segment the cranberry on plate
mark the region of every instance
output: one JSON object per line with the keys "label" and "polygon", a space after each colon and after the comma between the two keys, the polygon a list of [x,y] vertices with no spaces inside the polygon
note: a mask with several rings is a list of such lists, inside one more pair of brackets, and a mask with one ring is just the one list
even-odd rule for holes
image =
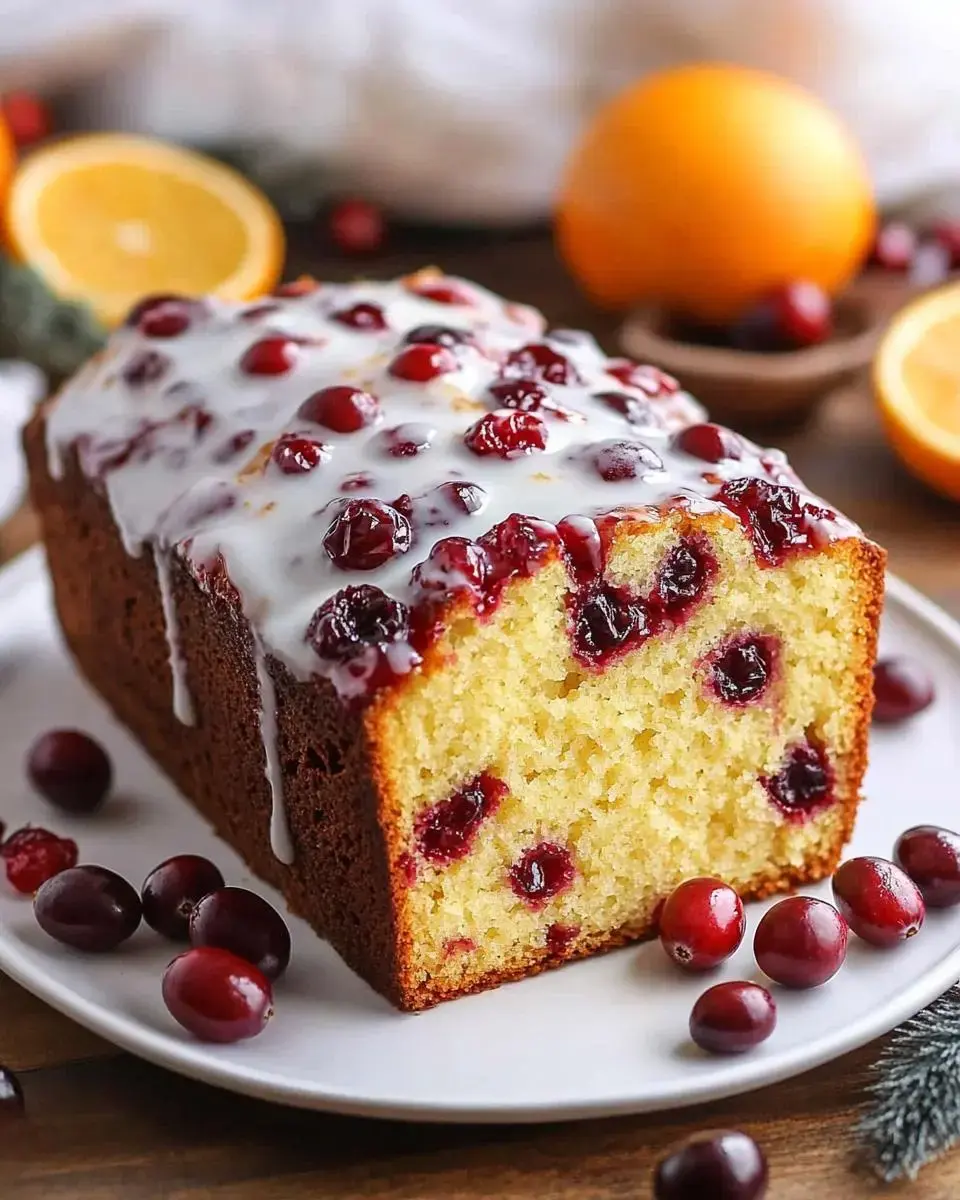
{"label": "cranberry on plate", "polygon": [[163,999],[172,1016],[199,1040],[218,1043],[230,1043],[256,1036],[263,1031],[273,1014],[273,997],[270,982],[256,967],[231,952],[217,947],[204,946],[192,948],[174,959],[166,969],[162,982]]}
{"label": "cranberry on plate", "polygon": [[919,932],[925,918],[925,906],[920,890],[908,874],[891,861],[877,857],[863,856],[847,860],[838,869],[832,880],[833,895],[840,911],[854,933],[871,944],[882,948],[891,947]]}
{"label": "cranberry on plate", "polygon": [[765,913],[756,930],[754,942],[754,953],[758,965],[770,978],[784,986],[797,989],[807,989],[821,985],[834,976],[845,960],[847,945],[847,925],[840,913],[830,904],[816,898],[797,895],[781,900]]}
{"label": "cranberry on plate", "polygon": [[952,907],[960,902],[960,835],[952,831],[932,825],[920,825],[908,829],[898,838],[894,850],[893,860],[917,885],[927,907],[934,908]]}
{"label": "cranberry on plate", "polygon": [[189,918],[189,937],[193,946],[214,946],[228,950],[254,965],[272,982],[286,971],[290,959],[291,943],[289,930],[281,915],[265,899],[253,892],[239,887],[221,887],[203,897],[194,907]]}
{"label": "cranberry on plate", "polygon": [[142,912],[140,897],[127,881],[112,871],[95,865],[81,865],[66,869],[44,883],[34,897],[34,913],[41,928],[57,941],[83,951],[97,953],[111,950],[131,936],[140,924]]}
{"label": "cranberry on plate", "polygon": [[898,656],[879,660],[874,669],[874,689],[875,703],[873,719],[876,723],[891,724],[903,721],[923,711],[933,702],[935,695],[933,681],[923,666],[909,657]]}
{"label": "cranberry on plate", "polygon": [[151,871],[142,885],[141,898],[144,919],[148,925],[163,936],[176,941],[187,941],[189,937],[189,919],[195,905],[207,895],[224,886],[224,879],[219,869],[207,859],[194,854],[182,854],[167,859]]}
{"label": "cranberry on plate", "polygon": [[109,791],[113,776],[112,765],[106,752],[98,742],[87,734],[73,729],[55,729],[45,733],[35,740],[27,754],[26,769],[30,781],[39,793],[53,805],[71,813],[89,813],[101,806]]}
{"label": "cranberry on plate", "polygon": [[661,943],[669,957],[687,971],[705,971],[716,967],[736,951],[744,937],[745,921],[743,905],[736,891],[721,880],[711,877],[697,877],[681,883],[666,900],[659,917],[659,931]]}
{"label": "cranberry on plate", "polygon": [[715,985],[702,994],[694,1005],[689,1022],[690,1037],[700,1048],[715,1054],[738,1054],[759,1045],[772,1034],[776,1023],[776,1005],[769,991],[759,984],[746,981],[732,981]]}

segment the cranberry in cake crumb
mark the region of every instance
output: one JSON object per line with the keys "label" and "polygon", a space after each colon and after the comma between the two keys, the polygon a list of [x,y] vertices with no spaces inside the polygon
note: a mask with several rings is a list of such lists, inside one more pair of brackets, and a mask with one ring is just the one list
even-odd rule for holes
{"label": "cranberry in cake crumb", "polygon": [[522,411],[508,410],[486,414],[464,433],[464,443],[473,453],[481,457],[491,456],[508,459],[543,451],[547,443],[546,429],[541,419],[532,413]]}
{"label": "cranberry in cake crumb", "polygon": [[346,663],[371,647],[380,646],[403,640],[409,632],[408,609],[372,584],[344,587],[323,603],[314,614],[307,629],[306,638],[321,659],[333,662]]}
{"label": "cranberry in cake crumb", "polygon": [[124,381],[131,387],[139,387],[156,382],[163,378],[171,368],[173,362],[168,356],[155,351],[143,351],[134,355],[122,370],[121,375]]}
{"label": "cranberry in cake crumb", "polygon": [[690,1036],[696,1045],[708,1052],[718,1054],[736,1054],[744,1052],[763,1042],[773,1033],[776,1023],[776,1005],[769,991],[757,983],[743,981],[718,983],[702,994],[693,1007],[689,1021]]}
{"label": "cranberry in cake crumb", "polygon": [[294,435],[285,435],[276,442],[271,453],[272,462],[286,475],[301,475],[307,473],[331,457],[329,447],[313,439]]}
{"label": "cranberry in cake crumb", "polygon": [[602,583],[572,595],[570,620],[574,655],[581,661],[593,667],[606,667],[646,640],[655,630],[649,609],[645,602],[631,595],[625,589]]}
{"label": "cranberry in cake crumb", "polygon": [[445,958],[455,957],[459,955],[473,953],[477,948],[474,939],[470,938],[459,937],[447,939],[445,943],[443,952]]}
{"label": "cranberry in cake crumb", "polygon": [[444,374],[456,371],[459,365],[454,354],[446,347],[434,344],[415,344],[407,347],[394,358],[389,367],[389,374],[396,378],[418,383],[427,383]]}
{"label": "cranberry in cake crumb", "polygon": [[686,617],[694,606],[700,601],[717,572],[717,561],[707,542],[700,543],[689,538],[684,538],[671,548],[657,569],[651,593],[651,599],[667,618],[676,623]]}
{"label": "cranberry in cake crumb", "polygon": [[698,1134],[659,1163],[654,1178],[654,1200],[763,1200],[767,1189],[768,1169],[765,1157],[753,1139],[741,1132],[725,1132],[716,1135]]}
{"label": "cranberry in cake crumb", "polygon": [[845,961],[847,946],[847,924],[836,908],[824,901],[811,897],[798,895],[779,901],[763,915],[755,933],[754,952],[757,963],[763,972],[776,982],[793,989],[809,989],[825,983],[836,974]]}
{"label": "cranberry in cake crumb", "polygon": [[378,399],[368,392],[351,386],[339,385],[324,388],[310,396],[300,407],[297,414],[299,418],[319,424],[336,432],[345,434],[355,432],[374,423],[380,415],[380,405]]}
{"label": "cranberry in cake crumb", "polygon": [[336,311],[330,314],[330,319],[346,327],[362,332],[378,332],[386,330],[388,326],[385,314],[381,306],[373,303],[357,303],[348,308]]}
{"label": "cranberry in cake crumb", "polygon": [[735,952],[744,937],[745,921],[743,905],[735,890],[721,880],[711,877],[697,877],[681,883],[668,897],[659,915],[659,934],[661,943],[668,956],[678,965],[689,971],[712,970]]}
{"label": "cranberry in cake crumb", "polygon": [[832,879],[832,890],[837,907],[855,934],[872,945],[883,948],[894,946],[918,933],[925,918],[925,906],[920,890],[908,874],[891,861],[877,857],[864,856],[846,860],[839,868]]}
{"label": "cranberry in cake crumb", "polygon": [[506,380],[524,379],[541,381],[552,384],[573,386],[582,383],[581,376],[569,359],[545,344],[531,344],[511,352],[505,359],[501,372],[502,378]]}
{"label": "cranberry in cake crumb", "polygon": [[744,449],[742,439],[734,432],[722,426],[710,423],[689,426],[679,431],[673,438],[675,446],[685,453],[709,463],[718,463],[729,460],[742,460]]}
{"label": "cranberry in cake crumb", "polygon": [[789,748],[778,772],[774,776],[761,778],[761,782],[774,802],[788,820],[802,822],[832,803],[834,774],[823,747],[811,741],[805,741]]}
{"label": "cranberry in cake crumb", "polygon": [[99,808],[109,792],[113,778],[113,769],[109,757],[99,742],[81,731],[70,729],[56,729],[42,734],[29,749],[26,762],[27,775],[34,788],[54,806],[74,814],[88,814]]}
{"label": "cranberry in cake crumb", "polygon": [[645,476],[650,473],[663,470],[663,463],[655,451],[644,443],[633,441],[617,441],[611,440],[597,445],[592,451],[593,462],[600,477],[609,482],[620,482]]}
{"label": "cranberry in cake crumb", "polygon": [[935,691],[932,679],[924,667],[914,659],[901,656],[879,660],[874,669],[874,693],[875,701],[873,721],[883,724],[893,724],[907,719],[921,712],[931,705],[935,697]]}
{"label": "cranberry in cake crumb", "polygon": [[772,677],[776,661],[777,643],[773,638],[763,635],[741,634],[726,642],[710,661],[710,683],[716,695],[725,703],[736,706],[748,704],[761,698],[767,689]]}
{"label": "cranberry in cake crumb", "polygon": [[0,1066],[0,1125],[23,1116],[24,1111],[24,1100],[21,1086],[15,1074],[5,1066]]}
{"label": "cranberry in cake crumb", "polygon": [[34,899],[34,912],[39,925],[49,936],[62,943],[86,952],[97,953],[110,951],[130,937],[139,926],[142,914],[141,900],[134,888],[124,879],[113,871],[94,865],[80,865],[63,870],[42,884]]}
{"label": "cranberry in cake crumb", "polygon": [[183,854],[169,858],[154,868],[146,878],[141,889],[141,900],[144,920],[155,931],[173,941],[187,941],[189,934],[189,917],[196,903],[211,892],[223,887],[225,882],[219,869],[207,859],[194,854]]}
{"label": "cranberry in cake crumb", "polygon": [[323,544],[330,558],[337,567],[344,570],[372,570],[410,549],[412,537],[409,520],[391,506],[381,501],[367,498],[347,501],[332,522],[323,539]]}
{"label": "cranberry in cake crumb", "polygon": [[484,771],[445,799],[438,802],[419,814],[415,823],[415,843],[419,855],[435,866],[444,866],[467,855],[484,821],[495,813],[507,791],[506,783]]}
{"label": "cranberry in cake crumb", "polygon": [[283,974],[290,962],[291,940],[289,930],[281,915],[265,900],[254,892],[238,887],[222,887],[205,895],[193,908],[189,917],[189,938],[193,946],[213,946],[228,950],[254,965],[273,982]]}
{"label": "cranberry in cake crumb", "polygon": [[550,842],[545,842],[525,851],[520,858],[510,869],[510,880],[513,891],[530,909],[539,910],[555,897],[571,888],[576,875],[576,870],[571,852],[566,848]]}
{"label": "cranberry in cake crumb", "polygon": [[15,890],[24,894],[32,894],[45,882],[60,872],[76,865],[78,858],[77,844],[71,839],[63,838],[41,827],[25,827],[11,834],[0,847],[0,855],[4,860],[7,878]]}
{"label": "cranberry in cake crumb", "polygon": [[928,908],[948,908],[960,903],[960,835],[952,831],[932,825],[920,825],[908,829],[898,838],[894,850],[893,860],[917,885]]}
{"label": "cranberry in cake crumb", "polygon": [[545,938],[545,944],[549,953],[554,956],[560,956],[564,954],[581,933],[581,926],[577,924],[555,923],[550,924],[547,928]]}
{"label": "cranberry in cake crumb", "polygon": [[176,1020],[199,1040],[224,1044],[250,1038],[261,1033],[273,1015],[273,997],[270,982],[256,967],[234,954],[218,947],[204,946],[194,948],[175,958],[166,969],[162,983],[162,993],[167,1009]]}
{"label": "cranberry in cake crumb", "polygon": [[257,376],[275,376],[284,374],[290,371],[296,363],[300,352],[300,344],[297,340],[280,335],[274,335],[262,339],[252,344],[244,353],[240,361],[240,370],[246,374]]}

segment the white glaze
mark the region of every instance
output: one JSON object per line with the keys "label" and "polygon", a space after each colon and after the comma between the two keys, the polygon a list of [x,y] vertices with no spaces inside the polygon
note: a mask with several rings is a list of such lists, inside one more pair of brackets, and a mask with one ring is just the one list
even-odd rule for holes
{"label": "white glaze", "polygon": [[260,707],[259,724],[265,759],[265,772],[271,794],[270,844],[275,857],[288,865],[294,861],[294,850],[284,803],[282,767],[279,759],[276,691],[270,672],[266,654],[258,634],[253,635],[253,652],[259,691]]}
{"label": "white glaze", "polygon": [[179,625],[171,585],[171,551],[156,543],[153,549],[168,648],[172,683],[172,701],[174,715],[182,724],[194,725],[194,710],[186,678],[186,672],[179,639]]}

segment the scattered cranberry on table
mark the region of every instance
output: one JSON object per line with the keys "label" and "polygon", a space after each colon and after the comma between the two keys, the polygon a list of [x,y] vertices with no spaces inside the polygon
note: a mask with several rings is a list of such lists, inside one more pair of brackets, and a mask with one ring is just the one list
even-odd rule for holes
{"label": "scattered cranberry on table", "polygon": [[337,204],[331,211],[328,219],[331,239],[341,252],[350,256],[372,254],[381,248],[386,235],[386,224],[381,208],[363,199],[348,199]]}
{"label": "scattered cranberry on table", "polygon": [[113,871],[94,865],[81,865],[66,869],[44,883],[34,897],[34,912],[40,927],[55,940],[80,950],[95,953],[110,951],[130,937],[139,926],[142,914],[141,898],[129,883]]}
{"label": "scattered cranberry on table", "polygon": [[78,847],[72,839],[63,838],[41,827],[24,827],[10,835],[0,847],[0,855],[3,859],[8,880],[15,889],[24,894],[32,894],[47,881],[62,871],[75,866],[78,858]]}
{"label": "scattered cranberry on table", "polygon": [[897,840],[893,855],[894,861],[916,884],[928,908],[948,908],[960,903],[960,835],[947,829],[930,825],[919,825],[906,830]]}
{"label": "scattered cranberry on table", "polygon": [[280,977],[290,963],[291,941],[289,930],[281,915],[258,894],[239,887],[223,887],[208,894],[197,903],[189,917],[189,938],[194,947],[210,946],[228,950],[253,965],[272,981]]}
{"label": "scattered cranberry on table", "polygon": [[854,933],[872,945],[883,948],[894,946],[918,933],[925,918],[925,905],[918,887],[908,875],[891,861],[876,857],[862,856],[847,860],[839,867],[832,880],[833,895],[841,913]]}
{"label": "scattered cranberry on table", "polygon": [[931,678],[923,666],[910,657],[898,656],[879,660],[874,669],[874,689],[875,703],[873,718],[876,723],[889,724],[900,722],[921,712],[931,705],[935,697],[935,689]]}
{"label": "scattered cranberry on table", "polygon": [[742,902],[734,889],[719,879],[708,877],[699,877],[682,882],[666,900],[659,917],[659,936],[665,951],[676,964],[689,971],[706,971],[717,966],[734,953],[744,937],[745,919]]}
{"label": "scattered cranberry on table", "polygon": [[776,1005],[769,991],[757,983],[745,981],[730,981],[715,985],[701,995],[692,1009],[689,1021],[690,1035],[695,1044],[705,1051],[716,1054],[735,1054],[742,1053],[762,1043],[773,1033],[776,1023]]}
{"label": "scattered cranberry on table", "polygon": [[764,1154],[754,1140],[745,1133],[733,1131],[714,1134],[698,1134],[659,1163],[655,1172],[653,1193],[655,1200],[760,1200],[767,1193],[768,1169]]}
{"label": "scattered cranberry on table", "polygon": [[778,902],[763,915],[755,933],[754,952],[757,963],[767,976],[784,986],[797,989],[813,988],[826,982],[836,974],[845,960],[847,945],[847,925],[840,913],[831,904],[813,897],[792,896]]}
{"label": "scattered cranberry on table", "polygon": [[172,1016],[185,1028],[200,1040],[219,1043],[230,1043],[256,1036],[263,1031],[273,1014],[273,997],[270,982],[255,966],[227,950],[217,947],[204,946],[193,948],[174,959],[167,967],[162,982],[163,999]]}
{"label": "scattered cranberry on table", "polygon": [[101,745],[89,735],[75,729],[56,729],[44,733],[35,740],[28,753],[26,763],[28,778],[36,790],[53,805],[71,814],[86,814],[95,811],[104,801],[112,785],[113,771],[109,757]]}
{"label": "scattered cranberry on table", "polygon": [[730,339],[733,347],[748,351],[787,351],[805,348],[825,342],[832,332],[832,306],[829,296],[815,283],[804,280],[794,280],[772,291],[744,314],[730,329]]}
{"label": "scattered cranberry on table", "polygon": [[4,1066],[0,1066],[0,1125],[11,1119],[14,1119],[23,1115],[24,1103],[21,1086],[15,1074]]}
{"label": "scattered cranberry on table", "polygon": [[163,936],[175,941],[189,941],[189,918],[196,904],[207,895],[223,887],[225,882],[220,870],[206,858],[191,854],[182,854],[167,859],[151,871],[144,882],[140,893],[144,919],[148,925]]}

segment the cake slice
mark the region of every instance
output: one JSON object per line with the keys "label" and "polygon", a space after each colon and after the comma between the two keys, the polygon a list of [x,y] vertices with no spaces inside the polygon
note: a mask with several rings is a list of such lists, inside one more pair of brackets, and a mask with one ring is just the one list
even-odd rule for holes
{"label": "cake slice", "polygon": [[676,383],[653,368],[607,357],[587,334],[545,328],[541,315],[462,280],[426,272],[390,283],[294,284],[254,305],[159,296],[140,303],[100,355],[39,410],[25,432],[34,504],[41,516],[59,618],[78,667],[181,791],[350,965],[401,1009],[418,1009],[650,935],[660,900],[685,877],[711,872],[755,898],[830,874],[853,827],[864,772],[884,556],[855,526],[805,490],[783,457],[712,423]]}

